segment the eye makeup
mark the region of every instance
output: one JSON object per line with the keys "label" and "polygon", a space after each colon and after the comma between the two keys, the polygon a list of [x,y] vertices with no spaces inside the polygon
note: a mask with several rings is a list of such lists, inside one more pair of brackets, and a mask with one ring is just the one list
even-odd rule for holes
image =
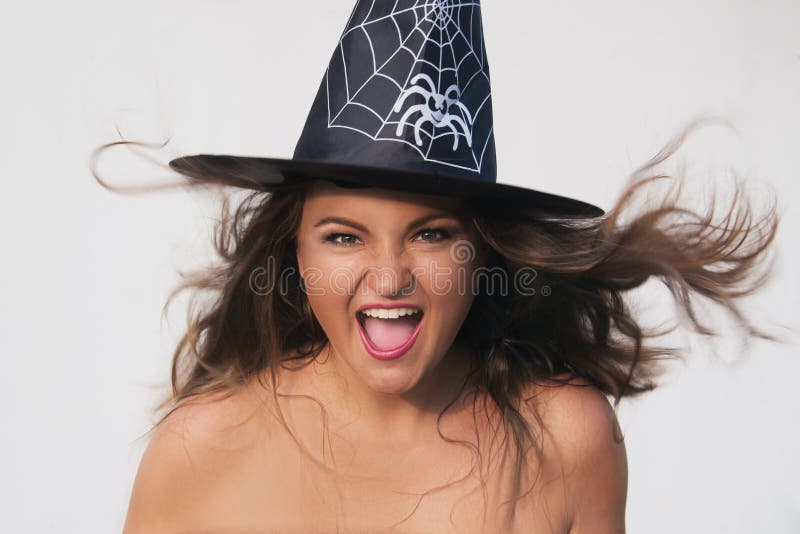
{"label": "eye makeup", "polygon": [[[453,229],[449,229],[442,227],[431,227],[420,230],[414,237],[433,234],[438,237],[431,239],[423,239],[422,242],[439,243],[450,239],[459,232]],[[357,235],[341,232],[334,232],[326,234],[323,238],[323,242],[346,247],[355,246],[359,243],[336,241],[340,238],[353,238],[358,239]]]}

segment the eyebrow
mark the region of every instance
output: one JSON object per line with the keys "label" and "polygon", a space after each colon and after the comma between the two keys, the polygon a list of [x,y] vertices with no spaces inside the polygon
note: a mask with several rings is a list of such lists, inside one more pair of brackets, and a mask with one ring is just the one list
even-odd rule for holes
{"label": "eyebrow", "polygon": [[[369,233],[368,229],[361,224],[353,220],[342,217],[332,216],[321,218],[314,226],[315,228],[330,223],[336,223],[352,227],[364,233]],[[409,223],[406,228],[406,233],[424,224],[436,219],[445,218],[459,219],[454,214],[443,212],[436,212],[421,217]]]}

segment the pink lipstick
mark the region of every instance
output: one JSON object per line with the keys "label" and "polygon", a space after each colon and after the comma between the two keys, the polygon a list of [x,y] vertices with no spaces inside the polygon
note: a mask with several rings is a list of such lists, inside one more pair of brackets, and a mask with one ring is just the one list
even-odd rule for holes
{"label": "pink lipstick", "polygon": [[392,360],[400,357],[410,350],[419,335],[424,319],[424,313],[411,335],[405,342],[397,347],[387,350],[383,350],[373,345],[369,337],[365,331],[358,317],[356,321],[358,326],[359,334],[363,344],[368,353],[373,357],[380,360]]}

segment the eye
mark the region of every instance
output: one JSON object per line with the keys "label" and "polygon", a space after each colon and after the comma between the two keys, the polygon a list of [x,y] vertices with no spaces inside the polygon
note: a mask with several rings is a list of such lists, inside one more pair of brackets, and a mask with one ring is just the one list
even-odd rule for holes
{"label": "eye", "polygon": [[437,237],[426,239],[422,241],[435,242],[443,241],[451,237],[451,235],[448,231],[441,228],[425,228],[416,235],[421,236],[428,236],[432,235]]}
{"label": "eye", "polygon": [[[442,228],[425,228],[416,234],[424,242],[435,243],[447,240],[453,235],[450,232]],[[338,232],[329,234],[324,237],[324,242],[340,246],[349,247],[358,245],[359,238],[352,234]]]}
{"label": "eye", "polygon": [[[357,240],[358,238],[352,234],[340,233],[332,233],[325,236],[324,241],[332,243],[336,245],[345,246],[353,246],[357,244],[357,243],[350,241],[346,241],[349,239]],[[345,241],[337,241],[340,237],[345,239]]]}

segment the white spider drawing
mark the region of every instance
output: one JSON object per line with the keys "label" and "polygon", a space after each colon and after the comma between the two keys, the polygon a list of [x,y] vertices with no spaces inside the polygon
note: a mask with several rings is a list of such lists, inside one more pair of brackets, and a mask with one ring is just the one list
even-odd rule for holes
{"label": "white spider drawing", "polygon": [[[419,73],[411,79],[411,86],[402,93],[394,107],[394,112],[399,112],[408,97],[413,94],[420,94],[426,99],[425,103],[413,105],[408,108],[397,125],[396,135],[402,135],[408,119],[415,113],[421,113],[414,126],[415,139],[418,146],[422,146],[421,127],[425,122],[429,122],[435,127],[448,127],[452,130],[454,139],[453,146],[454,151],[458,148],[459,136],[463,134],[467,141],[468,146],[472,147],[472,137],[471,130],[467,123],[472,126],[473,118],[470,112],[460,101],[460,90],[456,84],[451,85],[443,94],[439,94],[433,81],[427,74]],[[467,122],[460,116],[455,114],[451,114],[450,109],[454,106],[461,110],[466,118]],[[426,82],[428,88],[416,84],[421,81]]]}

